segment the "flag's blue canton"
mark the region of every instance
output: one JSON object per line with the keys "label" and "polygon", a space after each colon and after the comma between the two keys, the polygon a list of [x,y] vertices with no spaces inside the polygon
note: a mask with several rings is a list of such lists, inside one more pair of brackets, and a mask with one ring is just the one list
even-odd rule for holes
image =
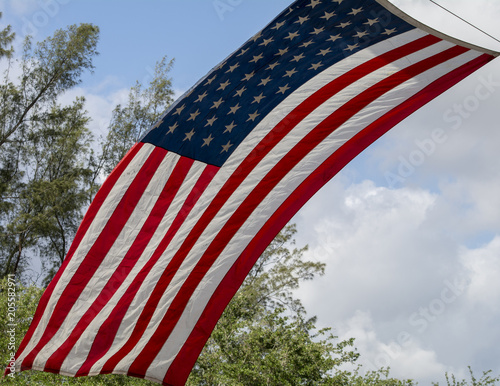
{"label": "flag's blue canton", "polygon": [[223,63],[213,70],[185,96],[175,104],[145,136],[142,141],[162,147],[170,151],[213,165],[221,166],[247,135],[272,109],[297,88],[323,70],[346,57],[366,47],[398,34],[416,28],[392,14],[373,0],[299,0],[294,3],[263,30],[251,39]]}

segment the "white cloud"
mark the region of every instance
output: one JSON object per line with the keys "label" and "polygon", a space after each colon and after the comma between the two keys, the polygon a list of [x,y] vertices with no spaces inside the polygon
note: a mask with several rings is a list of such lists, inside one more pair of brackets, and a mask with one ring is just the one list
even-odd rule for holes
{"label": "white cloud", "polygon": [[472,306],[479,305],[485,307],[496,314],[500,314],[500,243],[500,236],[496,236],[490,243],[481,248],[473,249],[463,249],[461,256],[462,263],[467,268],[470,273],[471,283],[468,288],[467,297]]}
{"label": "white cloud", "polygon": [[17,0],[7,0],[3,2],[9,5],[9,11],[13,13],[17,16],[24,16],[28,15],[32,13],[40,8],[39,1],[37,0],[25,0],[21,1]]}
{"label": "white cloud", "polygon": [[16,33],[16,44],[19,46],[26,36],[29,35],[35,38],[35,41],[42,40],[45,35],[53,26],[57,25],[61,10],[74,0],[3,0],[3,5],[0,9],[4,12],[2,16],[6,18],[2,21],[13,26]]}
{"label": "white cloud", "polygon": [[173,98],[174,102],[176,100],[183,95],[186,91],[185,89],[174,88],[174,93]]}
{"label": "white cloud", "polygon": [[[408,188],[394,190],[375,186],[370,180],[346,187],[344,191],[334,184],[333,189],[329,186],[296,217],[300,232],[304,224],[315,224],[311,245],[306,257],[327,262],[327,276],[316,281],[322,286],[321,293],[331,293],[335,303],[334,309],[326,311],[328,320],[344,319],[352,310],[352,304],[370,310],[375,317],[391,319],[404,303],[408,314],[416,307],[406,300],[408,294],[420,292],[413,301],[423,301],[439,289],[445,276],[451,274],[453,270],[446,270],[441,267],[449,257],[444,253],[446,249],[432,232],[428,231],[426,222],[434,208],[436,196],[424,190],[415,190]],[[318,307],[321,300],[316,298],[315,282],[304,287],[310,302]],[[334,202],[335,206],[318,215],[324,202]],[[425,290],[419,291],[423,281],[434,280]],[[347,290],[350,296],[341,296]],[[319,217],[309,218],[309,213]]]}
{"label": "white cloud", "polygon": [[[324,188],[295,218],[299,232],[299,245],[303,242],[301,232],[309,224],[316,224],[305,232],[311,248],[305,257],[327,263],[325,276],[304,284],[300,293],[308,311],[317,316],[320,326],[333,326],[343,340],[355,336],[365,370],[390,365],[393,376],[416,379],[425,384],[435,381],[442,381],[446,371],[465,377],[467,365],[472,365],[478,373],[487,369],[500,370],[495,360],[499,354],[500,333],[496,333],[496,326],[500,320],[500,286],[497,279],[500,272],[500,236],[478,248],[468,248],[462,243],[464,235],[473,235],[487,227],[492,220],[478,205],[472,204],[464,208],[462,192],[474,191],[471,180],[462,179],[444,189],[431,192],[425,188],[405,187],[394,189],[378,186],[372,181],[353,183],[347,180],[345,175],[341,175]],[[478,189],[476,200],[488,193],[486,189]],[[463,219],[474,219],[470,224]]]}
{"label": "white cloud", "polygon": [[[500,145],[497,110],[500,100],[499,87],[463,120],[457,130],[452,129],[453,123],[446,119],[446,112],[473,95],[479,83],[478,77],[492,74],[500,80],[500,63],[498,59],[431,103],[431,108],[424,109],[392,130],[359,160],[356,168],[349,166],[319,193],[294,219],[298,226],[298,244],[310,243],[311,248],[306,257],[328,263],[326,275],[303,286],[301,293],[309,313],[319,316],[320,325],[334,326],[342,338],[355,337],[364,364],[382,362],[388,354],[393,376],[423,380],[437,380],[446,370],[461,374],[469,363],[479,371],[490,368],[499,371],[497,360],[500,355],[499,309],[500,291],[498,280],[499,237],[491,238],[500,232],[500,170],[498,166],[498,149]],[[110,75],[97,86],[74,88],[60,100],[69,102],[79,95],[85,95],[93,133],[104,134],[115,105],[126,101],[129,91]],[[500,44],[469,28],[427,1],[393,0],[396,4],[436,28],[469,41],[498,49]],[[437,127],[446,130],[447,140],[438,146],[412,174],[392,190],[384,186],[384,172],[397,172],[401,157],[407,158],[417,148],[416,141],[426,140]],[[499,0],[482,0],[479,5],[468,0],[439,0],[443,4],[491,32],[498,31]],[[19,17],[20,32],[26,32],[31,22],[40,32],[48,25],[54,12],[45,12],[37,0],[7,1]],[[447,281],[452,283],[465,277],[470,281],[464,292],[449,304],[441,299]],[[481,245],[465,245],[465,241],[478,239],[485,231],[487,240]],[[403,345],[402,332],[410,334],[412,340]],[[421,314],[432,307],[435,312],[427,319]],[[68,0],[53,0],[63,6]],[[175,90],[176,98],[185,90]]]}
{"label": "white cloud", "polygon": [[402,379],[438,379],[447,371],[446,367],[438,361],[436,354],[433,350],[422,348],[412,335],[406,331],[400,331],[393,339],[383,340],[378,336],[372,316],[367,312],[357,310],[352,317],[345,322],[340,324],[337,329],[340,339],[347,339],[351,337],[356,337],[355,344],[361,354],[359,363],[364,371],[375,371],[381,368],[391,367],[391,376]]}
{"label": "white cloud", "polygon": [[130,88],[118,88],[107,93],[98,92],[103,88],[110,83],[114,84],[114,81],[107,78],[101,84],[91,89],[83,87],[77,87],[72,89],[67,92],[60,98],[60,102],[64,104],[71,103],[77,97],[82,96],[86,99],[85,107],[91,120],[89,126],[96,137],[107,135],[107,129],[111,119],[112,112],[116,105],[127,103]]}
{"label": "white cloud", "polygon": [[[377,171],[382,174],[389,184],[388,175],[393,175],[397,182],[394,186],[399,187],[410,181],[417,183],[428,183],[430,178],[434,179],[437,174],[461,174],[464,178],[475,179],[487,177],[494,179],[500,172],[492,160],[498,157],[498,147],[500,143],[500,132],[495,129],[496,115],[496,108],[500,102],[500,62],[495,60],[472,76],[460,83],[425,107],[408,118],[393,129],[366,152],[370,156],[369,161],[377,166]],[[475,94],[477,90],[486,91],[485,82],[488,87],[488,97],[482,100],[478,99]],[[434,140],[433,134],[438,130],[442,133],[439,141]],[[417,162],[412,157],[415,152],[420,153]],[[462,108],[465,104],[469,109]],[[462,113],[455,112],[465,109]],[[472,108],[468,105],[473,103]]]}

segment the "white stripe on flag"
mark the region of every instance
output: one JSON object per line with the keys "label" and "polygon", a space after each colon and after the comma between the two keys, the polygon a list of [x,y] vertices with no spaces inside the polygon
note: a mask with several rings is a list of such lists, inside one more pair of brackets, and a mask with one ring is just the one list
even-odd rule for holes
{"label": "white stripe on flag", "polygon": [[[212,181],[173,239],[168,249],[152,270],[136,295],[120,326],[112,349],[92,367],[91,373],[98,373],[102,366],[121,346],[120,342],[126,341],[136,323],[143,306],[163,271],[181,246],[193,227],[198,222],[212,200],[250,152],[276,125],[285,116],[322,86],[361,64],[425,34],[420,31],[412,31],[354,54],[321,73],[294,92],[270,113],[233,153],[221,170]],[[405,67],[450,47],[450,43],[440,42],[375,71],[341,91],[314,111],[292,130],[248,175],[243,186],[238,187],[217,213],[217,221],[210,222],[185,258],[170,284],[166,289],[144,335],[135,348],[124,357],[117,368],[126,369],[149,340],[167,311],[173,299],[206,249],[220,232],[225,222],[239,207],[241,203],[276,163],[312,129],[339,107],[338,100],[349,100],[372,85]],[[66,269],[66,273],[75,272],[78,267],[77,256],[85,256],[133,178],[152,150],[152,145],[144,145],[113,188],[84,238],[80,245],[89,245],[77,249],[74,257]],[[106,258],[103,264],[109,264],[106,277],[98,270],[85,289],[70,315],[34,362],[34,368],[43,368],[45,362],[71,332],[78,321],[77,315],[88,308],[89,304],[82,302],[94,300],[119,262]],[[251,225],[251,232],[247,221],[237,233],[238,246],[226,248],[198,288],[204,288],[206,279],[214,290],[225,273],[259,228]],[[157,232],[122,287],[127,289],[132,279],[151,255],[169,226],[182,203],[204,168],[200,164],[190,172],[180,197],[168,212]],[[145,220],[140,220],[137,214],[149,213],[155,201],[143,199],[137,207],[108,256],[122,255],[130,246]],[[250,218],[262,226],[263,216],[259,216],[260,211],[269,216],[269,206],[276,208],[309,173],[301,173],[295,177],[285,177],[281,184],[291,184],[287,191],[279,195],[274,191],[257,207]],[[119,297],[117,293],[88,327],[72,350],[71,354],[88,352],[96,333],[97,321],[109,316]],[[187,321],[183,320],[187,314],[183,315],[170,339],[182,344],[196,322],[213,290],[204,294],[196,304],[188,303],[188,309],[199,316]],[[332,143],[342,143],[356,133],[355,129],[347,125],[329,136],[320,147],[328,146],[332,147]],[[39,326],[43,326],[47,321],[64,285],[72,279],[71,274],[64,281],[58,283]],[[315,150],[296,167],[314,169],[326,155],[318,157]],[[169,176],[168,172],[159,178],[152,192],[155,198]],[[25,356],[35,346],[41,335],[38,327],[25,351]],[[80,364],[66,360],[63,366],[66,372],[75,374]],[[392,104],[400,100],[396,89],[383,97],[392,98]],[[177,330],[181,324],[185,327],[187,323],[190,327],[181,336]],[[225,268],[219,272],[213,272],[214,267],[221,265]],[[376,119],[377,113],[369,114],[369,119]],[[360,123],[356,115],[351,122]],[[175,347],[169,353],[177,352],[180,347]],[[161,168],[169,169],[163,162]],[[148,376],[158,377],[148,372]]]}
{"label": "white stripe on flag", "polygon": [[[165,298],[164,300],[168,297],[170,300],[174,295],[187,276],[187,272],[193,267],[187,265],[185,269],[181,269],[176,277],[164,294]],[[154,326],[159,324],[160,321],[166,311],[167,307],[162,307],[161,310],[157,309],[155,315],[151,321],[148,331],[154,332]],[[229,203],[227,207],[225,207],[227,213],[222,217],[224,218],[233,213],[241,201],[249,193],[247,192],[238,196],[237,203],[233,201],[233,207]],[[137,355],[138,351],[134,350],[122,360],[123,367],[127,363],[128,363]],[[151,333],[143,336],[143,343],[138,343],[137,349],[141,349],[150,337]],[[206,248],[208,242],[213,241],[213,235],[211,239],[203,238],[203,248]],[[212,229],[207,230],[208,233],[215,234],[220,230],[220,226]],[[202,251],[202,249],[196,251],[196,249],[191,252],[191,255],[198,257]],[[254,180],[259,182],[263,175],[260,175]],[[385,75],[376,79],[379,80],[384,79]],[[428,50],[435,54],[437,50]],[[188,263],[188,259],[185,259],[184,264]],[[448,45],[443,45],[445,49]],[[237,196],[236,192],[233,197]],[[287,148],[289,148],[290,144],[288,144]],[[402,67],[395,67],[398,69]]]}
{"label": "white stripe on flag", "polygon": [[[59,346],[61,341],[64,341],[72,332],[79,320],[80,316],[84,314],[102,292],[103,288],[122,261],[117,257],[125,255],[132,245],[154,206],[161,192],[171,173],[176,162],[180,157],[173,153],[168,153],[159,166],[145,191],[127,222],[124,225],[118,237],[100,265],[98,270],[88,283],[77,301],[72,307],[70,312],[58,331],[46,345],[45,350],[37,355],[34,365],[39,363],[44,364],[47,360]],[[152,151],[155,146],[147,145]]]}
{"label": "white stripe on flag", "polygon": [[[370,107],[371,113],[366,114],[366,109],[360,112],[344,125],[335,131],[324,141],[301,161],[267,196],[256,209],[232,239],[238,243],[229,243],[202,281],[193,295],[182,316],[163,348],[152,363],[147,372],[149,378],[162,379],[172,361],[193,329],[213,292],[243,250],[269,217],[269,213],[273,213],[299,184],[313,172],[334,151],[325,154],[325,150],[338,148],[362,129],[383,115],[380,111],[388,106],[396,106],[428,85],[434,80],[478,56],[476,52],[469,52],[464,54],[443,66],[427,71],[384,95],[375,102],[376,106]],[[128,361],[124,357],[123,364]]]}
{"label": "white stripe on flag", "polygon": [[[348,101],[367,88],[386,78],[388,73],[393,73],[414,63],[403,59],[402,60],[389,64],[346,88],[329,100],[322,106],[308,116],[302,123],[298,125],[278,144],[274,147],[272,152],[267,155],[248,176],[245,181],[235,191],[217,214],[217,220],[210,223],[184,260],[182,265],[164,295],[160,304],[164,305],[161,310],[166,311],[170,300],[176,293],[196,264],[206,248],[218,234],[225,223],[255,187],[278,161],[309,132],[338,108],[342,107],[344,101]],[[450,43],[443,42],[419,52],[422,60],[450,47]],[[158,309],[151,321],[151,325],[158,323],[165,314]],[[168,251],[169,256],[175,254],[179,248],[173,248]],[[191,226],[185,230],[191,230]]]}
{"label": "white stripe on flag", "polygon": [[28,345],[23,352],[17,359],[20,363],[30,351],[35,347],[44,331],[45,326],[50,318],[53,310],[66,285],[72,278],[83,259],[79,256],[85,256],[105,226],[110,215],[115,209],[129,186],[131,177],[135,176],[149,156],[153,150],[153,147],[145,147],[143,146],[136,155],[117,181],[108,195],[99,212],[93,221],[79,245],[72,258],[65,270],[65,281],[59,281],[56,286],[40,322]]}
{"label": "white stripe on flag", "polygon": [[[101,312],[98,319],[96,318],[87,329],[87,338],[93,341],[98,329],[100,323],[108,317],[121,295],[130,285],[139,272],[149,260],[177,216],[200,176],[205,165],[199,162],[195,162],[191,168],[184,182],[179,190],[154,236],[138,262],[117,293],[113,297],[109,303]],[[128,339],[151,292],[151,288],[158,280],[168,262],[166,259],[160,259],[147,276],[133,300],[130,306],[124,321],[120,326],[115,339],[116,345],[111,346],[117,349],[120,347],[120,343]],[[102,358],[92,367],[91,374],[98,374],[102,366],[116,351],[109,350],[107,354]],[[79,340],[84,340],[84,336]],[[164,262],[164,266],[160,265]]]}
{"label": "white stripe on flag", "polygon": [[[100,312],[98,316],[91,322],[72,350],[68,357],[84,352],[88,352],[97,333],[99,325],[104,319],[108,317],[119,299],[134,279],[138,273],[148,261],[167,231],[175,216],[179,211],[186,198],[201,172],[200,168],[191,168],[181,189],[175,197],[173,201],[152,238],[130,273],[120,286],[118,290]],[[79,364],[71,364],[69,360],[65,360],[64,366],[69,374],[75,374],[79,368]],[[172,153],[168,153],[167,158],[170,156],[170,161],[173,167],[180,157]],[[146,299],[136,299],[133,301],[143,306]],[[149,285],[149,278],[146,278],[145,285]],[[160,188],[163,188],[164,183],[159,182]],[[147,295],[144,291],[138,294]],[[134,224],[133,220],[128,223]],[[113,255],[109,258],[113,259]],[[140,310],[140,307],[135,307]]]}
{"label": "white stripe on flag", "polygon": [[[272,154],[264,158],[257,168],[255,168],[245,181],[244,188],[239,187],[217,215],[216,225],[210,223],[198,241],[191,250],[174,278],[164,293],[162,301],[163,306],[156,309],[153,317],[145,334],[134,350],[124,357],[118,367],[124,367],[133,360],[151,337],[155,330],[164,316],[172,299],[176,295],[189,274],[206,248],[220,231],[222,227],[220,221],[225,222],[239,206],[242,201],[261,180],[269,170],[269,165],[274,165],[280,158],[277,154],[283,156],[285,152],[299,141],[309,131],[310,127],[306,130],[299,125],[278,145],[274,148]],[[417,61],[403,59],[374,72],[360,81],[363,85],[362,90],[386,78],[388,74],[394,73],[405,67],[410,65]],[[325,119],[327,109],[332,112],[331,102],[336,103],[337,100],[349,100],[355,96],[353,92],[359,84],[347,88],[330,100],[323,109]],[[427,58],[452,46],[448,43],[439,43],[431,47],[420,51],[414,56],[419,59]],[[318,121],[305,123],[306,127],[310,125],[315,126],[321,121],[321,117]],[[176,253],[173,249],[170,254]]]}

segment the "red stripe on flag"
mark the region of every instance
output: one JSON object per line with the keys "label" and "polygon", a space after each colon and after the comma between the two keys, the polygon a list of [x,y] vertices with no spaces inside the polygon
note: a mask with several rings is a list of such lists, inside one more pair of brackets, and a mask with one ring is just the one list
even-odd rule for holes
{"label": "red stripe on flag", "polygon": [[387,113],[348,141],[312,173],[283,203],[254,237],[228,272],[215,291],[186,342],[170,366],[163,380],[163,385],[180,385],[185,383],[197,359],[210,335],[227,305],[234,296],[255,263],[272,240],[288,222],[309,199],[347,164],[377,139],[408,116],[493,59],[491,55],[483,55],[440,78],[409,99]]}
{"label": "red stripe on flag", "polygon": [[41,338],[36,346],[26,357],[22,363],[27,367],[32,367],[33,362],[39,352],[50,340],[56,333],[71,310],[73,305],[81,294],[101,263],[103,258],[107,253],[120,233],[124,225],[134,210],[136,206],[161,162],[168,151],[160,148],[155,148],[141,168],[141,170],[136,176],[95,242],[90,249],[73,276],[70,282],[65,286],[64,290],[57,303]]}
{"label": "red stripe on flag", "polygon": [[[66,267],[94,219],[112,188],[123,172],[142,147],[144,144],[137,142],[129,151],[107,178],[97,193],[82,221],[75,236],[74,240],[62,265],[48,286],[40,300],[32,322],[28,331],[21,343],[16,354],[16,358],[21,355],[36,329],[45,310],[53,291]],[[26,367],[23,362],[22,370],[28,369],[32,367]]]}
{"label": "red stripe on flag", "polygon": [[322,141],[342,124],[376,99],[390,90],[412,78],[450,59],[468,51],[467,48],[455,46],[447,50],[410,66],[394,74],[373,86],[347,102],[304,137],[287,155],[282,158],[247,197],[226,223],[207,249],[180,289],[156,330],[144,348],[131,365],[129,369],[129,375],[136,375],[148,368],[163,346],[177,323],[196,288],[220,254],[254,210],[291,169]]}
{"label": "red stripe on flag", "polygon": [[[190,193],[166,234],[153,254],[146,264],[137,275],[118,302],[109,316],[102,324],[95,338],[89,354],[86,360],[77,373],[78,376],[87,375],[94,364],[107,353],[113,342],[122,321],[129,307],[143,282],[160,258],[163,253],[194,206],[205,189],[220,168],[211,165],[207,165]],[[119,360],[114,360],[120,356],[117,352],[104,365],[100,373],[111,373]],[[132,336],[135,337],[138,333],[137,331],[143,328],[142,318],[146,318],[143,311],[134,329]],[[119,350],[120,354],[129,348],[123,348]],[[168,271],[169,267],[165,270]]]}
{"label": "red stripe on flag", "polygon": [[134,267],[156,231],[191,167],[195,161],[181,156],[158,198],[155,205],[130,248],[91,306],[80,319],[70,335],[66,340],[52,355],[47,361],[44,370],[58,373],[64,360],[93,319],[96,317],[115,293]]}
{"label": "red stripe on flag", "polygon": [[[263,139],[258,147],[254,149],[228,180],[194,227],[184,242],[173,260],[173,265],[179,266],[182,262],[205,229],[213,219],[227,200],[255,167],[293,128],[315,109],[338,92],[353,82],[393,61],[434,44],[442,40],[431,35],[428,35],[412,42],[381,55],[366,62],[331,82],[318,91],[296,108],[276,126],[276,128]],[[143,332],[154,312],[158,299],[162,296],[170,281],[169,277],[176,272],[165,271],[150,297],[151,301],[146,304],[143,311],[144,319],[141,318],[141,328],[134,331],[138,334]],[[105,367],[115,366],[135,345],[129,342],[138,342],[141,337],[133,334],[120,351],[120,358],[116,352],[113,359],[106,363]],[[111,333],[114,337],[116,331]]]}

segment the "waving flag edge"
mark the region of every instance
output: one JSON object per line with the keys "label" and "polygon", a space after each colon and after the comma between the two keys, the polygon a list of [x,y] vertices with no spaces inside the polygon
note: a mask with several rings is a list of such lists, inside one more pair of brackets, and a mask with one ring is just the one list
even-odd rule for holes
{"label": "waving flag edge", "polygon": [[[188,339],[192,344],[183,345],[179,355],[175,359],[162,380],[144,374],[128,373],[128,374],[163,382],[167,385],[173,385],[182,384],[186,379],[212,329],[229,301],[240,286],[246,275],[269,242],[309,198],[361,151],[387,131],[414,111],[421,107],[498,55],[498,53],[462,42],[446,36],[446,40],[485,53],[481,58],[474,62],[475,66],[460,69],[453,72],[453,76],[428,86],[421,92],[396,107],[392,113],[387,116],[385,121],[372,124],[373,132],[367,135],[358,135],[346,143],[356,143],[356,149],[342,147],[342,155],[334,153],[306,181],[314,181],[308,188],[304,189],[304,183],[287,198],[256,235],[242,253],[243,259],[238,258],[212,296],[200,319],[202,323],[196,325]],[[398,12],[398,16],[420,29],[437,34],[444,35],[425,26],[403,13],[385,0],[375,0],[394,13]],[[201,84],[211,76],[216,67],[196,85]],[[60,369],[42,368],[46,371],[64,372]],[[172,111],[181,102],[177,102],[167,111]],[[66,260],[60,272],[62,272],[67,264]],[[125,167],[122,163],[117,167]],[[59,280],[59,272],[55,280]],[[51,295],[46,296],[47,302]]]}

